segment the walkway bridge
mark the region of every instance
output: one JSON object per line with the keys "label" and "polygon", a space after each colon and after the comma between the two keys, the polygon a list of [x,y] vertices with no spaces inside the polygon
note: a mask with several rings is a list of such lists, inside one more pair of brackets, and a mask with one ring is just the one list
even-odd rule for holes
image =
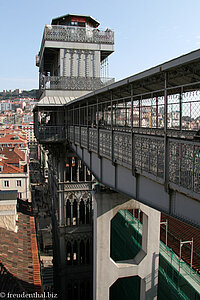
{"label": "walkway bridge", "polygon": [[53,100],[48,97],[44,97],[35,109],[35,134],[41,144],[63,143],[70,145],[80,158],[87,165],[98,181],[114,190],[121,192],[143,203],[160,211],[176,217],[200,228],[200,138],[197,133],[200,128],[200,49],[153,68],[100,89],[67,103],[55,96]]}

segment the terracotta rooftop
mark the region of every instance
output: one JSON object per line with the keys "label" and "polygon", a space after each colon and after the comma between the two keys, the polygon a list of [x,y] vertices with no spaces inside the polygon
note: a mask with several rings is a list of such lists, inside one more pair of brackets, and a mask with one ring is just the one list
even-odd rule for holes
{"label": "terracotta rooftop", "polygon": [[17,135],[18,134],[7,134],[6,136],[0,137],[0,144],[6,143],[13,144],[11,143],[15,144],[24,143],[26,142],[25,137]]}
{"label": "terracotta rooftop", "polygon": [[2,172],[0,173],[5,174],[11,174],[24,173],[24,172],[23,168],[20,168],[9,164],[4,161],[6,160],[2,160],[1,162],[0,160],[0,164],[3,168]]}
{"label": "terracotta rooftop", "polygon": [[16,164],[20,162],[18,161],[25,161],[25,153],[17,148],[15,147],[6,147],[1,150],[0,151],[0,155],[4,155],[4,156],[6,159],[6,163],[11,164]]}
{"label": "terracotta rooftop", "polygon": [[18,229],[17,233],[0,228],[0,261],[10,274],[14,276],[26,292],[35,292],[42,293],[41,287],[40,270],[38,253],[36,237],[35,224],[34,218],[32,215],[32,210],[30,204],[19,200],[18,222],[17,220]]}

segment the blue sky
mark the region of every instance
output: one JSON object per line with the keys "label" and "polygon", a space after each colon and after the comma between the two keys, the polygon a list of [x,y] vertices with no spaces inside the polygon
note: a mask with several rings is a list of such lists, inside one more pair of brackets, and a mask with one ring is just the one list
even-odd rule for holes
{"label": "blue sky", "polygon": [[79,0],[75,1],[54,0],[0,0],[0,92],[4,89],[17,89],[15,88],[27,89],[38,88],[38,69],[35,65],[35,56],[39,51],[44,25],[51,23],[51,19],[69,13],[91,15],[100,22],[102,29],[110,28],[115,31],[115,52],[109,57],[109,76],[114,77],[118,80],[134,74],[181,55],[200,48],[200,0],[130,0],[118,1],[114,0],[88,1]]}

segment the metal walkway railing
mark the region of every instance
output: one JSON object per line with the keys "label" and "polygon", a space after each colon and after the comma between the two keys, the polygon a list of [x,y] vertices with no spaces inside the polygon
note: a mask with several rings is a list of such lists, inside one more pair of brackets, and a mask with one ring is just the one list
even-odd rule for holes
{"label": "metal walkway railing", "polygon": [[70,126],[68,129],[68,139],[69,141],[109,159],[118,164],[132,170],[132,172],[142,173],[154,179],[154,180],[163,182],[167,179],[169,184],[178,186],[179,188],[186,189],[195,193],[200,194],[200,144],[198,141],[194,141],[178,138],[169,138],[167,144],[166,150],[168,154],[166,166],[164,149],[165,140],[163,136],[159,136],[139,134],[132,134],[129,132],[122,132],[113,128],[113,130],[92,128],[87,129],[86,127]]}

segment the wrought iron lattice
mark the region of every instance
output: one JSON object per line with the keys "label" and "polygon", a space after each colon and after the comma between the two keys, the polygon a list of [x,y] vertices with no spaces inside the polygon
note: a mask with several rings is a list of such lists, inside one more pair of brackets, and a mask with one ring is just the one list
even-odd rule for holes
{"label": "wrought iron lattice", "polygon": [[109,158],[111,158],[112,145],[112,141],[111,132],[108,130],[100,130],[99,135],[100,135],[99,138],[99,151],[100,155],[105,156]]}
{"label": "wrought iron lattice", "polygon": [[92,189],[92,185],[89,181],[88,183],[86,182],[82,182],[78,183],[65,183],[64,185],[64,189],[65,191],[82,190],[90,190]]}
{"label": "wrought iron lattice", "polygon": [[193,149],[194,153],[193,151],[194,168],[193,182],[194,192],[200,193],[200,145],[194,145]]}
{"label": "wrought iron lattice", "polygon": [[97,129],[93,128],[90,128],[89,131],[89,149],[94,151],[96,152],[98,151],[97,140]]}
{"label": "wrought iron lattice", "polygon": [[80,142],[80,130],[78,126],[75,126],[75,143],[79,144]]}
{"label": "wrought iron lattice", "polygon": [[145,171],[157,177],[163,178],[164,162],[164,140],[160,138],[152,137],[145,137],[137,135],[135,137],[134,147],[135,159],[135,167],[141,171]]}
{"label": "wrought iron lattice", "polygon": [[110,84],[114,83],[114,78],[110,78],[90,77],[77,77],[57,76],[42,76],[40,80],[40,89],[55,90],[86,90],[90,91],[98,89]]}
{"label": "wrought iron lattice", "polygon": [[57,142],[57,141],[65,139],[65,128],[62,126],[40,126],[39,129],[39,140],[42,141],[46,141]]}
{"label": "wrought iron lattice", "polygon": [[200,183],[199,179],[200,175],[200,145],[195,145],[191,142],[185,142],[170,140],[169,147],[169,180],[174,183],[178,185],[193,191],[199,193],[200,189]]}
{"label": "wrought iron lattice", "polygon": [[81,146],[82,146],[87,148],[87,136],[88,138],[87,132],[87,128],[85,127],[81,127]]}
{"label": "wrought iron lattice", "polygon": [[118,132],[114,132],[114,159],[117,161],[127,164],[131,166],[132,158],[132,149],[131,138],[131,134]]}
{"label": "wrought iron lattice", "polygon": [[114,44],[114,32],[110,30],[102,31],[96,29],[92,30],[90,30],[87,28],[73,27],[69,26],[55,25],[50,25],[52,26],[47,25],[45,28],[44,33],[44,37],[43,35],[44,40],[55,41],[73,42],[94,43]]}
{"label": "wrought iron lattice", "polygon": [[69,128],[69,137],[70,141],[74,141],[74,128],[75,127],[71,126]]}

